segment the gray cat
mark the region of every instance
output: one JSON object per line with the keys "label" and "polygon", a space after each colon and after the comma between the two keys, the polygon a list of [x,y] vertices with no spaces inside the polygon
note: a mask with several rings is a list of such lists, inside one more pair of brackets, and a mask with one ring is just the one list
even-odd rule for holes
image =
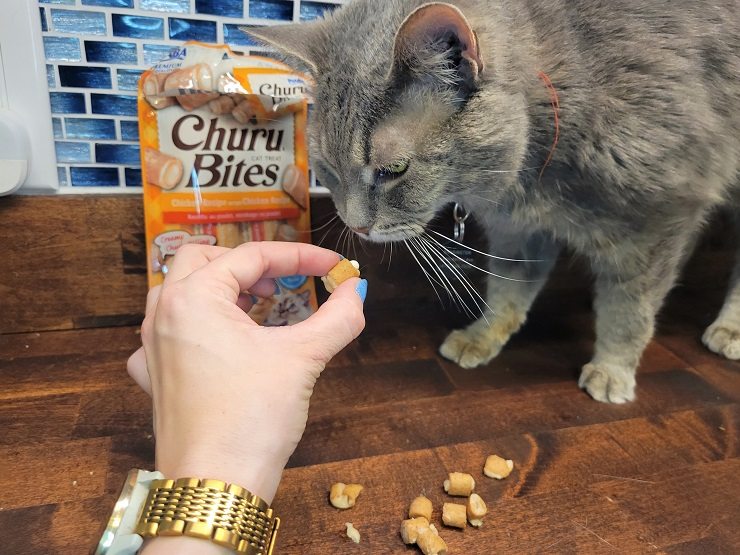
{"label": "gray cat", "polygon": [[[593,360],[582,369],[579,385],[599,401],[621,403],[634,399],[635,372],[643,350],[653,334],[655,317],[708,215],[724,202],[740,213],[740,16],[737,0],[470,0],[426,4],[419,0],[356,0],[320,21],[249,30],[260,39],[282,51],[290,62],[310,72],[316,80],[311,136],[312,160],[322,183],[330,188],[340,217],[358,234],[377,242],[409,240],[439,262],[440,247],[424,227],[445,204],[461,202],[486,229],[493,253],[523,262],[491,259],[490,273],[523,280],[488,279],[487,313],[467,328],[451,333],[441,347],[441,354],[469,369],[490,361],[523,324],[562,244],[588,258],[595,274],[597,338]],[[708,348],[731,359],[740,359],[740,265],[738,261],[724,308],[703,336]]]}

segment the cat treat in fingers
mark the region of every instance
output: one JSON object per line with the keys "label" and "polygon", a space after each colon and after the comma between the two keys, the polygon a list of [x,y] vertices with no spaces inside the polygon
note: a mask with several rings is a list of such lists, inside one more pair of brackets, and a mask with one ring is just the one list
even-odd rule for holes
{"label": "cat treat in fingers", "polygon": [[359,264],[357,261],[350,261],[346,259],[342,259],[339,263],[332,268],[327,275],[322,277],[321,279],[328,293],[332,293],[339,285],[345,281],[354,277],[360,277]]}

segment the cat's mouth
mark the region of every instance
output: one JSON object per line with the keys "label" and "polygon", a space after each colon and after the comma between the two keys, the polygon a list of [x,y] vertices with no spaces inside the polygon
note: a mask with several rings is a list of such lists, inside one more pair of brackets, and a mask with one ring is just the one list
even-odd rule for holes
{"label": "cat's mouth", "polygon": [[362,238],[376,243],[401,242],[424,234],[424,227],[419,224],[402,224],[400,225],[382,229],[377,229],[373,228],[364,233],[355,232]]}

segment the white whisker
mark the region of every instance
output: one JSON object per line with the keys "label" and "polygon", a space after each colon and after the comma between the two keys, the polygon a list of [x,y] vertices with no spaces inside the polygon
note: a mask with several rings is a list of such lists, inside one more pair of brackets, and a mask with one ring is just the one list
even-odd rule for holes
{"label": "white whisker", "polygon": [[540,259],[518,259],[502,257],[483,252],[463,244],[438,232],[434,230],[428,230],[432,233],[452,243],[470,250],[478,254],[494,259],[504,261],[512,262],[533,263],[546,262],[546,260]]}
{"label": "white whisker", "polygon": [[444,306],[442,299],[439,294],[430,275],[427,272],[414,253],[408,241],[404,240],[403,243],[407,248],[414,259],[419,266],[429,282],[435,294],[439,300],[440,304]]}
{"label": "white whisker", "polygon": [[459,305],[463,309],[466,314],[472,314],[472,310],[467,306],[462,297],[449,280],[439,268],[432,258],[421,244],[418,237],[409,239],[415,244],[417,251],[429,264],[432,269],[444,284],[444,288],[451,300]]}
{"label": "white whisker", "polygon": [[312,234],[313,233],[320,231],[336,221],[338,217],[338,213],[335,213],[327,222],[316,228],[310,230]]}
{"label": "white whisker", "polygon": [[442,262],[453,274],[466,290],[476,304],[477,307],[485,321],[489,323],[485,313],[481,308],[476,299],[479,299],[492,315],[496,314],[486,301],[468,279],[462,271],[449,261],[427,236],[424,235],[419,238],[426,243],[428,247]]}
{"label": "white whisker", "polygon": [[[488,275],[509,281],[531,283],[536,280],[524,280],[500,275],[484,269],[462,258],[441,243],[430,236],[427,237],[432,240],[440,247],[450,255],[468,265]],[[465,246],[453,240],[452,241],[459,245]]]}

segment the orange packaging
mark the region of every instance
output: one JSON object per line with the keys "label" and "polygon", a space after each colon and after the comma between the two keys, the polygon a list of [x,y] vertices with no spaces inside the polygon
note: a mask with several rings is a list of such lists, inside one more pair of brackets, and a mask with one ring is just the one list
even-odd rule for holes
{"label": "orange packaging", "polygon": [[[307,106],[305,77],[281,63],[267,58],[236,55],[228,47],[188,43],[142,75],[139,86],[138,108],[140,133],[149,283],[150,287],[162,282],[169,260],[183,244],[194,243],[234,247],[244,242],[269,240],[310,242],[310,225],[306,131]],[[314,281],[301,275],[278,279],[279,291],[273,298],[260,300],[249,313],[257,322],[266,325],[287,325],[303,320],[317,308]]]}

